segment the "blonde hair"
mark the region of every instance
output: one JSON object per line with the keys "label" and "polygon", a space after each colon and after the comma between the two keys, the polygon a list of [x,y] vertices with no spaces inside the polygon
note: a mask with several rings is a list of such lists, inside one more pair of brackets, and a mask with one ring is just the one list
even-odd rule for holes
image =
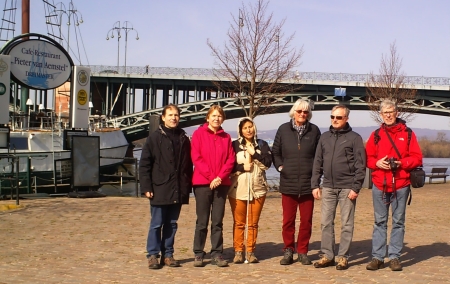
{"label": "blonde hair", "polygon": [[225,113],[222,108],[222,107],[218,105],[214,105],[212,106],[211,106],[206,115],[206,119],[208,119],[212,112],[216,110],[219,112],[219,113],[223,118],[224,121],[226,118]]}

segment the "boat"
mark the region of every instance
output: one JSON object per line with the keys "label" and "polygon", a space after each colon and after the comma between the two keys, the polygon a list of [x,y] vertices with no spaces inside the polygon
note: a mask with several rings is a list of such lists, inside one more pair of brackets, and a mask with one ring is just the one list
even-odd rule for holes
{"label": "boat", "polygon": [[[47,50],[46,45],[36,41],[39,46],[30,54],[32,63],[26,71],[28,75],[24,86],[16,82],[11,84],[11,93],[15,95],[14,103],[9,105],[9,121],[6,127],[2,126],[0,133],[4,130],[8,133],[8,146],[0,149],[0,198],[8,195],[12,198],[15,193],[33,195],[40,194],[63,195],[81,188],[85,190],[97,190],[108,178],[106,177],[115,174],[119,166],[123,164],[129,144],[120,128],[116,127],[114,120],[110,119],[105,115],[89,115],[84,128],[74,127],[76,118],[73,114],[77,110],[63,109],[60,103],[58,112],[51,107],[47,107],[40,91],[49,89],[47,78],[64,77],[64,67],[51,73],[40,67],[46,65],[52,52]],[[71,139],[75,136],[81,136],[98,137],[99,164],[99,183],[92,186],[74,187],[73,181],[74,175]],[[21,91],[33,85],[37,89],[29,89],[27,110],[21,108],[17,98]],[[78,101],[84,104],[88,98],[85,93],[78,91]],[[62,45],[49,38],[48,48],[56,46],[63,49]],[[31,34],[22,27],[22,36],[32,36],[37,34]],[[75,93],[75,88],[68,87],[71,91],[68,95]],[[22,7],[22,12],[29,11],[29,7]],[[69,71],[69,78],[79,78],[71,75],[73,71]],[[81,76],[83,82],[91,82],[86,78]],[[0,144],[4,142],[4,136],[0,136]],[[53,94],[62,93],[55,88]],[[57,86],[61,88],[67,88],[66,84]],[[39,95],[40,104],[35,103]],[[70,99],[66,104],[70,102],[75,102]],[[32,100],[34,91],[34,103]],[[18,77],[11,73],[14,78]],[[53,102],[57,101],[54,96]]]}

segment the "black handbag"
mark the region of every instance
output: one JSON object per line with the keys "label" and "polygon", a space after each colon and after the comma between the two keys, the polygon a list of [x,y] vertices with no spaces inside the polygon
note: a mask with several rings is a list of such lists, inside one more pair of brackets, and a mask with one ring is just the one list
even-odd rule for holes
{"label": "black handbag", "polygon": [[[423,187],[425,183],[425,179],[426,175],[424,170],[423,170],[422,166],[420,166],[410,171],[410,183],[413,188],[419,188]],[[391,143],[399,158],[401,159],[401,156],[395,144],[390,136],[386,130],[387,137],[389,138],[389,139]]]}

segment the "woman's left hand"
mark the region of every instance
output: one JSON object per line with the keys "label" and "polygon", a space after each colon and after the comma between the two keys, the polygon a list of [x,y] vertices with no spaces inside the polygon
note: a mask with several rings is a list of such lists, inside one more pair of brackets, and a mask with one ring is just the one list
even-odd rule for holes
{"label": "woman's left hand", "polygon": [[249,154],[253,156],[255,153],[255,149],[253,145],[254,144],[250,144],[246,146],[246,149]]}

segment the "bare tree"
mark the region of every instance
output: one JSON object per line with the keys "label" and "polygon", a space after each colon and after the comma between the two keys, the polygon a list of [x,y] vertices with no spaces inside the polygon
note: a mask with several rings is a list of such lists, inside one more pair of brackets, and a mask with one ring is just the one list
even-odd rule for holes
{"label": "bare tree", "polygon": [[383,123],[379,110],[380,103],[385,99],[389,99],[396,102],[398,109],[400,118],[406,121],[411,121],[418,110],[418,94],[413,85],[406,86],[405,75],[401,70],[402,66],[402,62],[397,53],[395,42],[390,45],[390,54],[386,55],[382,55],[379,72],[379,75],[377,75],[370,73],[368,81],[366,84],[367,101],[372,119],[378,123]]}
{"label": "bare tree", "polygon": [[298,65],[303,53],[303,48],[297,49],[290,47],[295,34],[287,36],[283,33],[284,19],[279,23],[274,23],[273,14],[267,12],[269,1],[265,0],[257,0],[255,5],[250,4],[247,8],[244,3],[237,16],[232,14],[232,22],[227,34],[228,39],[221,50],[208,39],[207,43],[210,48],[215,59],[215,65],[214,74],[217,80],[213,82],[221,91],[236,97],[238,102],[244,110],[247,116],[253,118],[260,114],[270,113],[271,104],[275,101],[278,94],[288,93],[299,88],[295,83],[296,76],[292,70]]}

